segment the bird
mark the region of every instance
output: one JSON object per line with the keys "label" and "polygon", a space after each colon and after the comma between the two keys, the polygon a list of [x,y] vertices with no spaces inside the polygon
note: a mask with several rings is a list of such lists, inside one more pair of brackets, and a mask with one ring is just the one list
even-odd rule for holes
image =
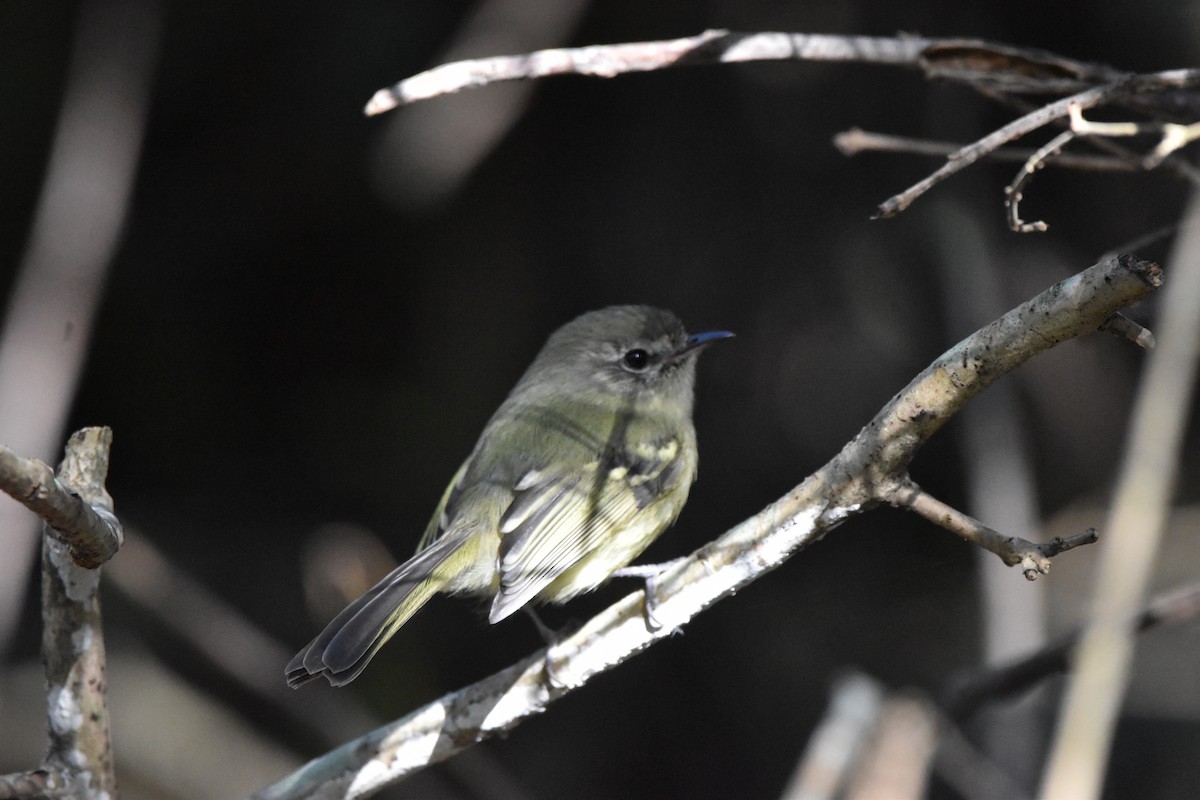
{"label": "bird", "polygon": [[434,594],[465,594],[489,601],[488,621],[495,624],[533,602],[559,604],[598,587],[636,558],[678,518],[697,474],[697,439],[692,419],[696,358],[708,345],[734,335],[721,330],[689,335],[675,313],[645,305],[620,305],[587,312],[555,330],[484,428],[478,442],[446,488],[414,555],[338,614],[285,668],[286,682],[294,688],[320,677],[339,687],[355,679],[379,650]]}

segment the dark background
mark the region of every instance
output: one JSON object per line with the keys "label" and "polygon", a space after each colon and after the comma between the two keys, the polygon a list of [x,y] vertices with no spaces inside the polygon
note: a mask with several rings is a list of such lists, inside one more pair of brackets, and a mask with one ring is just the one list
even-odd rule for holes
{"label": "dark background", "polygon": [[[533,85],[525,110],[454,192],[430,201],[418,170],[440,153],[397,150],[391,126],[473,99],[451,96],[370,120],[360,110],[375,90],[435,64],[474,6],[463,2],[239,3],[166,4],[146,134],[124,238],[113,261],[70,428],[103,423],[116,431],[109,486],[123,518],[174,563],[294,651],[333,613],[305,602],[305,554],[315,530],[346,524],[376,532],[396,558],[410,553],[440,493],[485,422],[550,331],[579,313],[616,302],[650,303],[675,310],[693,330],[725,327],[739,334],[701,359],[697,413],[702,476],[678,525],[646,555],[660,560],[689,552],[776,498],[833,455],[913,374],[991,316],[947,316],[947,303],[973,289],[972,270],[950,254],[978,247],[998,273],[1001,291],[982,300],[996,314],[1180,214],[1187,192],[1172,177],[1043,171],[1026,193],[1025,217],[1050,221],[1049,233],[1019,236],[1005,229],[1001,195],[1016,166],[981,164],[938,188],[894,220],[870,221],[874,205],[933,170],[937,160],[898,154],[839,155],[830,138],[849,127],[965,143],[1010,117],[967,90],[876,65],[788,63],[689,68],[608,80],[559,77]],[[387,797],[778,797],[842,670],[857,666],[888,684],[934,692],[980,660],[975,554],[969,546],[913,516],[880,510],[855,520],[666,641],[484,749],[506,781],[472,780],[454,760]],[[1192,3],[1134,3],[591,3],[568,35],[534,47],[673,38],[709,29],[984,37],[1140,71],[1195,65],[1200,15]],[[1099,336],[1061,346],[1010,378],[1045,518],[1092,503],[1086,524],[1102,524],[1142,354],[1123,341]],[[72,3],[7,2],[0,7],[0,209],[0,290],[7,290],[24,247],[59,110],[77,13]],[[434,601],[343,694],[385,720],[498,670],[541,645],[523,618],[491,628],[470,602]],[[116,652],[125,646],[176,672],[300,758],[316,756],[323,746],[270,703],[249,698],[126,597],[112,593],[106,621]],[[1193,711],[1161,716],[1130,709],[1138,729],[1123,728],[1112,792],[1137,780],[1144,798],[1197,796],[1200,777],[1194,755],[1200,739]],[[921,452],[913,476],[940,498],[962,504],[961,422],[954,421]],[[587,617],[632,587],[621,582],[545,616],[552,626]],[[37,607],[32,593],[7,662],[14,668],[37,659]],[[480,120],[450,116],[435,144],[452,154]],[[1188,457],[1181,499],[1193,499],[1194,458]],[[321,684],[290,696],[295,705],[332,690]],[[197,742],[194,760],[224,764]],[[1138,253],[1164,259],[1161,242]],[[1134,314],[1152,320],[1152,302]]]}

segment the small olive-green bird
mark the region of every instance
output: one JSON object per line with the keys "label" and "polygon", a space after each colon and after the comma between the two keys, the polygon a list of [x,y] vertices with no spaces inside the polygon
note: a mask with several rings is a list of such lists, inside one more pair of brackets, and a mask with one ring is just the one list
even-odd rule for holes
{"label": "small olive-green bird", "polygon": [[707,344],[733,335],[724,331],[688,335],[676,315],[653,307],[614,306],[582,315],[555,331],[485,428],[475,448],[453,478],[419,543],[417,553],[344,610],[286,666],[286,679],[293,688],[322,675],[337,686],[355,679],[387,640],[437,592],[490,597],[489,622],[496,623],[533,601],[559,603],[596,588],[642,553],[680,514],[697,473],[697,444],[692,418],[696,356]]}

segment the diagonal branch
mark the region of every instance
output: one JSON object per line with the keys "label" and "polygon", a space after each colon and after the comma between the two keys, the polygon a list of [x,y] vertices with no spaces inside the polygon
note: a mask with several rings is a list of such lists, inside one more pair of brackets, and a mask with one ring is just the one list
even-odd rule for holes
{"label": "diagonal branch", "polygon": [[366,797],[413,772],[504,731],[547,709],[552,702],[671,634],[708,607],[770,571],[850,517],[896,499],[908,484],[907,467],[920,448],[961,406],[1001,376],[1059,342],[1095,331],[1115,312],[1139,300],[1162,283],[1158,266],[1124,256],[1105,261],[1057,284],[951,348],[891,400],[835,458],[784,496],[661,574],[654,614],[663,625],[650,630],[643,615],[644,592],[634,592],[593,618],[574,634],[489,678],[448,695],[322,757],[254,796],[256,800]]}

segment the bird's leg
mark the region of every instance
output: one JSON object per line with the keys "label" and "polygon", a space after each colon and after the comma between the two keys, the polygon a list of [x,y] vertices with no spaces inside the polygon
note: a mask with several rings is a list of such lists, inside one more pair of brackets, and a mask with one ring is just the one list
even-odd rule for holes
{"label": "bird's leg", "polygon": [[552,646],[560,641],[562,637],[543,622],[535,610],[531,606],[527,605],[521,610],[525,611],[534,624],[543,640],[547,646]]}
{"label": "bird's leg", "polygon": [[655,615],[655,609],[658,603],[657,592],[657,579],[665,571],[685,560],[685,556],[665,562],[645,565],[627,566],[613,572],[611,577],[627,577],[640,578],[644,580],[644,612],[647,626],[651,631],[656,631],[662,628],[662,624]]}
{"label": "bird's leg", "polygon": [[580,628],[580,624],[575,621],[570,622],[559,631],[553,630],[543,622],[532,606],[526,604],[523,608],[533,622],[547,647],[544,662],[544,669],[547,681],[553,689],[561,689],[566,688],[566,683],[557,678],[551,658],[551,649],[561,641],[574,633]]}

